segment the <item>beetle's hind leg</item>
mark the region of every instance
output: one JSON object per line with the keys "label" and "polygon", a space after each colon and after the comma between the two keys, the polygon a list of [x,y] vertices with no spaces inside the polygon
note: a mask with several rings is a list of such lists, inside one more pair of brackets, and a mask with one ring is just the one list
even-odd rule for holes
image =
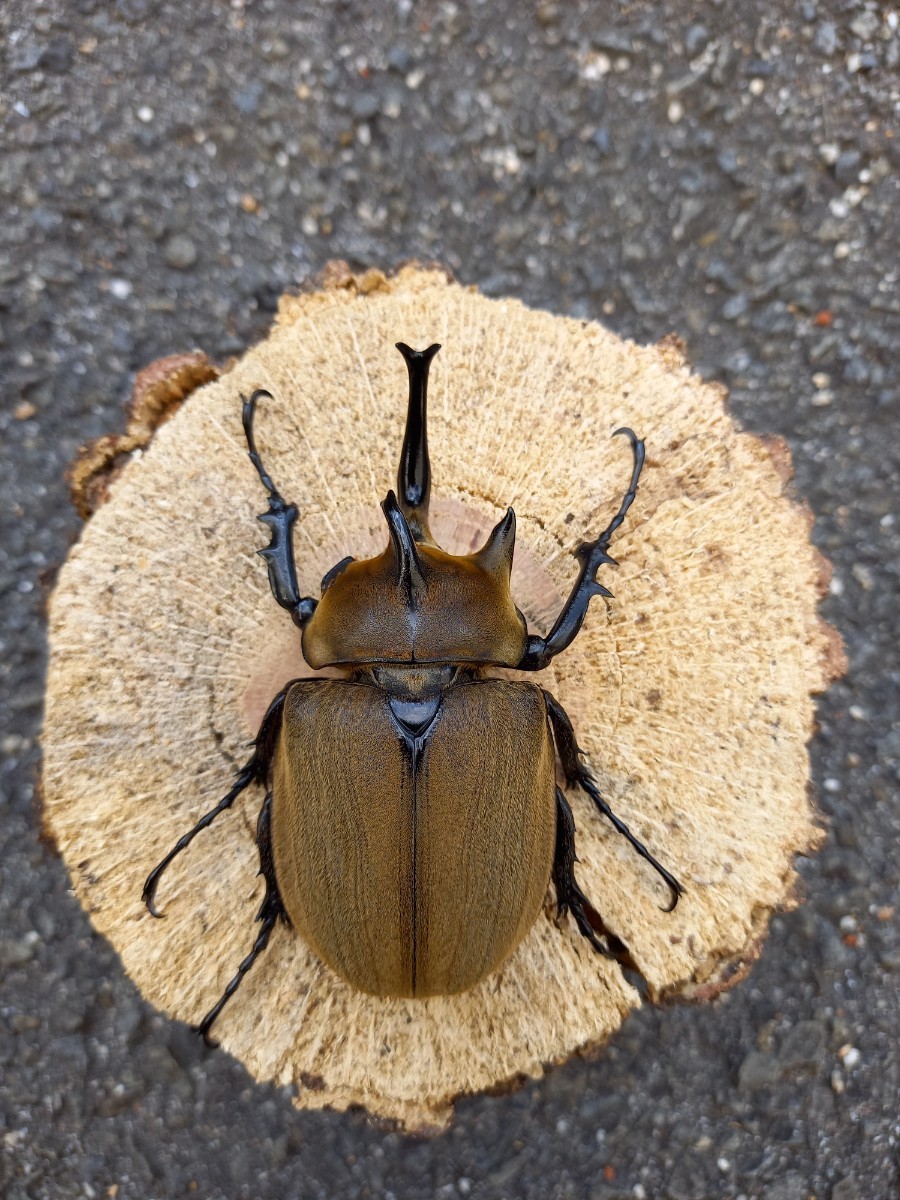
{"label": "beetle's hind leg", "polygon": [[218,804],[201,818],[194,827],[181,837],[172,849],[149,874],[143,887],[142,898],[150,913],[156,917],[161,917],[155,906],[155,896],[161,877],[171,863],[192,841],[196,835],[211,824],[219,814],[231,807],[240,793],[254,782],[267,784],[270,766],[281,727],[282,712],[286,695],[292,683],[288,683],[272,701],[264,717],[253,745],[254,752],[238,773],[234,785]]}
{"label": "beetle's hind leg", "polygon": [[669,887],[671,899],[664,911],[672,911],[685,889],[676,878],[662,866],[644,845],[633,835],[628,827],[612,810],[602,796],[591,773],[581,760],[582,753],[578,746],[571,722],[565,711],[548,691],[543,690],[544,695],[558,753],[568,785],[578,785],[586,792],[597,808],[628,841],[639,855],[657,871]]}
{"label": "beetle's hind leg", "polygon": [[271,793],[267,793],[257,822],[257,841],[260,857],[260,873],[265,879],[266,891],[256,919],[262,924],[250,953],[244,959],[219,1000],[194,1029],[208,1045],[216,1046],[209,1036],[210,1029],[259,956],[267,946],[273,929],[279,917],[288,920],[278,889],[271,844]]}
{"label": "beetle's hind leg", "polygon": [[562,790],[556,787],[557,825],[553,877],[557,895],[557,913],[560,918],[570,911],[580,932],[597,952],[616,961],[624,968],[637,972],[637,968],[626,945],[608,929],[579,886],[574,876],[574,865],[577,860],[575,852],[575,826],[573,814]]}

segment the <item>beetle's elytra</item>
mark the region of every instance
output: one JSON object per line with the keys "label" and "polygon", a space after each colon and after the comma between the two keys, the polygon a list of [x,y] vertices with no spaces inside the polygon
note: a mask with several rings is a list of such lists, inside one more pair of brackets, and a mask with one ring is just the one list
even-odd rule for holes
{"label": "beetle's elytra", "polygon": [[366,560],[343,559],[323,577],[320,599],[299,596],[291,534],[299,510],[281,497],[257,453],[253,425],[260,390],[243,402],[243,422],[251,460],[270,499],[261,518],[272,538],[263,551],[273,595],[300,628],[302,654],[311,668],[341,667],[341,679],[304,679],[287,684],[268,706],[251,755],[225,797],[182,837],[147,879],[142,896],[152,914],[159,878],[176,856],[253,782],[267,789],[256,831],[265,890],[257,939],[220,999],[197,1027],[204,1037],[268,941],[278,917],[295,926],[318,955],[356,989],[375,994],[415,997],[456,993],[474,986],[504,961],[536,921],[552,875],[560,915],[571,912],[579,930],[596,950],[632,966],[627,949],[602,923],[575,881],[574,820],[554,774],[557,755],[568,784],[581,786],[602,813],[667,883],[673,909],[683,888],[610,810],[583,761],[570,720],[555,698],[535,684],[484,677],[489,665],[540,671],[578,635],[592,595],[611,595],[595,578],[601,565],[613,563],[607,547],[634,500],[644,459],[644,444],[625,428],[633,453],[632,477],[617,514],[597,539],[576,548],[579,574],[549,635],[531,635],[509,592],[516,519],[510,507],[477,553],[456,556],[439,549],[428,530],[430,475],[426,422],[428,369],[439,345],[418,352],[400,343],[409,373],[409,403],[397,485],[382,503],[390,538],[382,555]]}

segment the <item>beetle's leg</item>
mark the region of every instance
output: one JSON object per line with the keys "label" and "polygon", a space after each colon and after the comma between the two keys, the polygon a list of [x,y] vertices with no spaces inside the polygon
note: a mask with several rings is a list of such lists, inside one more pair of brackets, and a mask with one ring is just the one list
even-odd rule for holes
{"label": "beetle's leg", "polygon": [[154,904],[156,890],[162,875],[177,855],[187,847],[198,833],[209,826],[219,814],[230,808],[237,797],[246,787],[255,782],[266,783],[270,766],[281,725],[282,712],[286,694],[293,680],[272,701],[263,719],[257,736],[252,744],[254,748],[253,754],[239,771],[233,787],[214,808],[204,815],[191,830],[181,837],[172,849],[147,877],[142,893],[142,898],[151,914],[156,917],[161,916]]}
{"label": "beetle's leg", "polygon": [[302,629],[314,612],[318,601],[310,597],[300,597],[296,574],[292,540],[292,528],[298,514],[297,506],[286,503],[263,466],[255,444],[253,425],[257,400],[261,397],[272,398],[269,392],[258,388],[248,400],[242,395],[242,419],[248,447],[248,454],[269,496],[269,509],[257,519],[270,528],[271,540],[269,546],[257,552],[266,562],[271,590],[278,604],[289,611],[295,623]]}
{"label": "beetle's leg", "polygon": [[556,787],[557,824],[555,853],[553,867],[553,877],[557,895],[557,913],[560,918],[570,911],[579,930],[596,951],[619,962],[623,967],[634,971],[638,970],[625,944],[608,929],[575,880],[574,865],[577,860],[575,852],[575,826],[573,814],[562,790]]}
{"label": "beetle's leg", "polygon": [[257,841],[260,857],[260,874],[264,877],[266,885],[265,895],[256,918],[262,925],[250,953],[244,959],[220,998],[194,1030],[202,1036],[207,1045],[213,1046],[217,1044],[210,1039],[209,1032],[224,1007],[236,991],[258,957],[266,947],[273,929],[279,917],[287,922],[287,915],[281,899],[276,879],[271,844],[271,793],[267,793],[257,822]]}
{"label": "beetle's leg", "polygon": [[677,879],[659,863],[649,851],[631,832],[626,824],[616,816],[602,796],[590,771],[581,760],[582,752],[578,747],[573,727],[565,711],[548,691],[543,690],[544,695],[558,753],[568,786],[578,785],[587,793],[597,808],[629,842],[639,855],[645,859],[663,878],[671,891],[671,902],[663,911],[672,911],[685,890]]}
{"label": "beetle's leg", "polygon": [[571,643],[579,631],[586,615],[590,599],[596,595],[611,597],[612,593],[596,581],[596,573],[603,564],[615,564],[615,560],[607,553],[612,536],[622,523],[627,512],[635,498],[645,455],[644,442],[638,439],[632,430],[624,427],[616,430],[613,436],[624,434],[629,438],[632,447],[634,463],[629,487],[614,518],[595,541],[582,543],[573,553],[580,563],[579,575],[552,629],[545,639],[535,634],[528,637],[525,652],[516,669],[523,670],[540,670]]}

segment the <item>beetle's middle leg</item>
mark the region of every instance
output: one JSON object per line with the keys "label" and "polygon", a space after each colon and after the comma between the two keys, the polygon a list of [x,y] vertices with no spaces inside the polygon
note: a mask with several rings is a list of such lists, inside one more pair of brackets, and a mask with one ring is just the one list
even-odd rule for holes
{"label": "beetle's middle leg", "polygon": [[586,792],[597,808],[628,841],[640,856],[646,860],[662,877],[670,889],[671,901],[664,911],[672,911],[685,890],[677,879],[659,863],[646,847],[633,835],[628,827],[612,810],[602,796],[590,771],[581,760],[582,752],[578,746],[572,724],[563,708],[548,691],[542,690],[557,749],[568,786],[578,785]]}
{"label": "beetle's middle leg", "polygon": [[577,860],[575,852],[575,826],[573,814],[562,790],[556,787],[557,828],[553,870],[553,878],[557,896],[557,914],[560,918],[570,911],[580,932],[600,954],[613,959],[626,969],[638,972],[637,967],[626,945],[608,929],[579,886],[574,876],[574,865]]}
{"label": "beetle's middle leg", "polygon": [[254,782],[267,783],[270,767],[281,726],[284,702],[287,692],[295,681],[291,681],[278,693],[269,706],[253,744],[253,754],[239,771],[234,785],[218,804],[198,821],[193,828],[181,837],[172,849],[147,877],[142,893],[142,898],[151,914],[157,917],[162,916],[154,906],[155,894],[161,877],[176,856],[187,847],[198,833],[209,826],[219,814],[230,808],[240,793]]}
{"label": "beetle's middle leg", "polygon": [[216,1045],[209,1037],[210,1029],[224,1007],[234,994],[258,957],[266,948],[273,929],[279,917],[287,923],[288,918],[280,896],[276,878],[271,843],[271,811],[272,795],[270,791],[266,796],[257,822],[257,841],[260,857],[260,874],[264,877],[266,885],[265,894],[256,918],[262,924],[250,953],[246,956],[220,998],[199,1024],[194,1027],[208,1045]]}

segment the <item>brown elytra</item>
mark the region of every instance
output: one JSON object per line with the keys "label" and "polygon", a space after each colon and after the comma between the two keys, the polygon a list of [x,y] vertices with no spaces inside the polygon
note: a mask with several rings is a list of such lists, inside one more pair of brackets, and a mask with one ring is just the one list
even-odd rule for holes
{"label": "brown elytra", "polygon": [[533,925],[548,888],[555,841],[554,757],[542,692],[536,686],[485,679],[452,687],[445,692],[439,719],[413,772],[395,730],[388,695],[368,682],[302,681],[289,689],[274,768],[272,827],[275,871],[285,909],[295,927],[322,959],[357,989],[379,995],[422,996],[459,993],[475,985],[504,961]]}

